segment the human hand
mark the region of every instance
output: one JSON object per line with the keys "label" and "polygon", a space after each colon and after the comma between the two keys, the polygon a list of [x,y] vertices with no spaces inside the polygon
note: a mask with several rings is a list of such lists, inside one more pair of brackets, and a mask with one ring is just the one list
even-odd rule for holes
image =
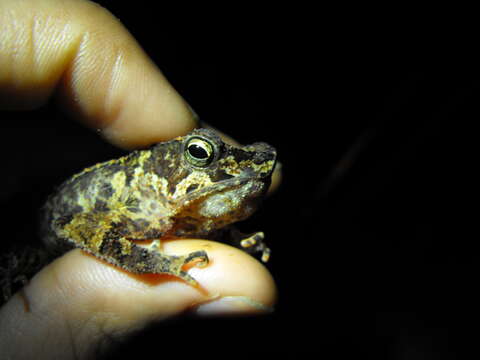
{"label": "human hand", "polygon": [[[38,0],[34,1],[0,0],[0,108],[28,109],[43,105],[50,97],[57,97],[71,113],[86,125],[99,131],[107,141],[124,148],[140,147],[186,133],[196,125],[194,116],[186,104],[146,56],[136,42],[113,16],[98,5],[85,1]],[[258,262],[242,251],[219,243],[193,239],[164,242],[164,251],[168,254],[185,254],[199,250],[207,250],[212,263],[206,268],[192,268],[188,271],[201,285],[203,292],[171,277],[151,275],[133,275],[106,264],[78,250],[69,252],[40,271],[25,288],[0,309],[0,354],[6,358],[88,358],[112,347],[111,339],[122,339],[156,321],[160,321],[194,308],[198,314],[263,312],[275,302],[275,285],[268,271]]]}

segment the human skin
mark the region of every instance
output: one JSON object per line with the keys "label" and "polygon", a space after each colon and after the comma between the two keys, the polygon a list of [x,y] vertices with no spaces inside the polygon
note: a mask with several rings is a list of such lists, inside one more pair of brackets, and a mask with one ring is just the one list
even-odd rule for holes
{"label": "human skin", "polygon": [[[20,110],[34,109],[53,97],[77,120],[98,131],[105,140],[124,149],[142,147],[186,133],[198,124],[190,108],[146,55],[134,39],[115,17],[98,5],[84,0],[0,0],[0,109]],[[212,263],[204,268],[192,268],[188,271],[202,286],[198,289],[169,276],[134,275],[109,265],[79,250],[70,251],[40,271],[25,287],[0,309],[0,348],[4,358],[65,358],[86,359],[110,348],[112,338],[123,339],[151,324],[177,315],[189,309],[199,315],[230,313],[260,313],[271,310],[276,298],[276,286],[270,274],[263,265],[242,251],[223,244],[205,240],[184,239],[165,242],[164,251],[168,254],[185,254],[199,250],[207,250]],[[279,184],[279,172],[274,175],[273,188]]]}

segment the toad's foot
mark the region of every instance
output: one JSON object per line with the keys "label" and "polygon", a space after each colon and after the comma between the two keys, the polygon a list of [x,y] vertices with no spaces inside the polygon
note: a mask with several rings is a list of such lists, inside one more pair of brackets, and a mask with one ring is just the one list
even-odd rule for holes
{"label": "toad's foot", "polygon": [[157,263],[157,268],[155,272],[171,274],[180,278],[188,283],[193,286],[198,287],[198,282],[184,270],[184,267],[194,262],[196,267],[205,267],[209,262],[208,256],[206,252],[202,250],[191,253],[185,256],[171,256],[161,255],[160,259]]}
{"label": "toad's foot", "polygon": [[149,253],[157,253],[157,259],[158,269],[154,272],[166,273],[180,277],[185,281],[194,286],[198,286],[198,283],[182,269],[186,266],[194,262],[196,267],[204,267],[208,265],[209,261],[208,257],[205,251],[196,251],[184,256],[169,256],[161,252],[161,241],[158,239],[154,239],[146,248]]}

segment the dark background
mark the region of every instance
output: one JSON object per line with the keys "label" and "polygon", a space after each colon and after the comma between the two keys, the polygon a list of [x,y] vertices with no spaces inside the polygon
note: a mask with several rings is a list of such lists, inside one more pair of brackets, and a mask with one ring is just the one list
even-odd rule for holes
{"label": "dark background", "polygon": [[[198,319],[187,316],[154,327],[120,348],[124,357],[175,347],[205,355],[221,351],[315,351],[329,358],[362,355],[382,359],[449,359],[475,352],[478,337],[477,254],[470,204],[473,195],[471,174],[477,163],[473,151],[479,94],[475,46],[463,37],[430,24],[423,32],[412,31],[410,22],[374,23],[362,17],[331,14],[327,11],[317,18],[307,10],[275,9],[260,13],[253,8],[241,16],[235,11],[221,9],[214,25],[199,17],[193,24],[178,13],[138,4],[122,5],[118,2],[106,6],[122,21],[202,119],[245,143],[264,140],[277,148],[284,172],[283,186],[254,217],[241,226],[242,230],[263,230],[274,253],[268,266],[279,286],[279,302],[273,315],[256,318]],[[78,170],[122,153],[79,125],[69,121],[51,104],[35,112],[1,113],[3,167],[0,197],[4,209],[2,242],[36,240],[35,224],[37,210],[54,186]]]}

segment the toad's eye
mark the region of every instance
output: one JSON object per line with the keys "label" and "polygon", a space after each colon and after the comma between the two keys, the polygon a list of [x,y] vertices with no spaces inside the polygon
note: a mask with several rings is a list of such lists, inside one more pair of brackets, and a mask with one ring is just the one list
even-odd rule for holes
{"label": "toad's eye", "polygon": [[187,144],[185,150],[185,156],[188,162],[195,166],[204,167],[210,164],[214,157],[214,150],[212,145],[207,141],[203,139],[199,138],[191,138]]}

